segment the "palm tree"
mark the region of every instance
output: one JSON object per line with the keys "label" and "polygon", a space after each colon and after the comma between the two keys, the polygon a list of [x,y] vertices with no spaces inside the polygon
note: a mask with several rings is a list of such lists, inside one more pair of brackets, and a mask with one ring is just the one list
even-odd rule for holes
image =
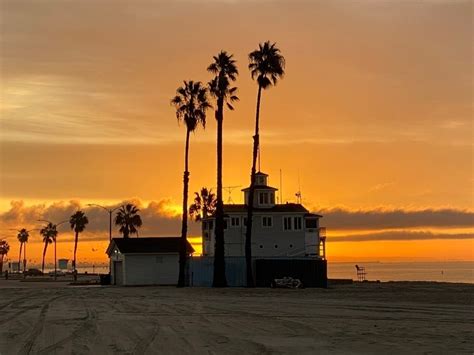
{"label": "palm tree", "polygon": [[[40,234],[43,238],[44,247],[43,251],[42,260],[42,271],[44,274],[45,258],[47,248],[49,244],[56,243],[57,234],[58,234],[56,227],[58,227],[56,225],[50,222],[48,222],[48,224],[40,230]],[[56,264],[56,252],[55,254],[55,266]]]}
{"label": "palm tree", "polygon": [[21,261],[22,249],[24,249],[23,252],[23,270],[25,273],[26,269],[26,244],[28,241],[29,235],[29,231],[24,228],[23,228],[18,231],[17,237],[20,243],[20,249],[18,263],[20,269]]}
{"label": "palm tree", "polygon": [[142,221],[140,215],[137,213],[140,211],[134,204],[129,203],[124,206],[121,206],[116,215],[115,220],[115,225],[120,226],[119,232],[123,234],[123,238],[128,238],[132,234],[138,234],[138,230],[142,225]]}
{"label": "palm tree", "polygon": [[195,131],[200,123],[205,128],[206,118],[206,110],[211,107],[208,101],[207,94],[207,89],[203,86],[201,82],[188,81],[184,81],[184,86],[178,88],[176,92],[176,96],[171,100],[171,104],[176,108],[176,115],[178,122],[183,121],[186,127],[185,154],[185,167],[183,177],[183,203],[182,224],[180,250],[179,265],[179,272],[178,287],[185,287],[185,271],[187,259],[187,237],[188,195],[189,173],[188,163],[189,153],[189,143],[190,133]]}
{"label": "palm tree", "polygon": [[74,279],[76,280],[77,276],[76,271],[76,254],[79,235],[79,233],[83,232],[85,230],[86,226],[89,222],[87,217],[83,211],[77,211],[71,216],[69,222],[72,230],[73,229],[75,233],[74,251],[73,260]]}
{"label": "palm tree", "polygon": [[10,247],[7,241],[5,240],[0,240],[0,273],[4,272],[3,271],[3,264],[4,256],[8,254]]}
{"label": "palm tree", "polygon": [[236,95],[237,87],[231,87],[231,83],[237,79],[238,71],[233,56],[222,50],[218,55],[213,57],[213,61],[206,70],[215,75],[209,84],[209,90],[211,94],[216,100],[216,108],[215,115],[217,122],[217,194],[216,217],[215,242],[213,287],[226,287],[227,285],[225,270],[224,226],[224,211],[222,195],[222,189],[223,181],[222,172],[223,166],[222,162],[223,150],[222,144],[223,140],[224,103],[231,110],[235,109],[231,104],[239,99]]}
{"label": "palm tree", "polygon": [[212,189],[208,189],[203,187],[200,192],[201,193],[195,192],[194,203],[190,206],[189,210],[189,214],[191,218],[198,222],[214,213],[216,208],[216,197],[214,193],[212,193]]}
{"label": "palm tree", "polygon": [[285,60],[280,51],[276,46],[276,43],[271,44],[269,40],[264,43],[259,45],[259,48],[249,54],[249,68],[252,78],[257,80],[258,87],[256,113],[255,132],[253,146],[252,166],[251,175],[251,181],[248,195],[247,208],[248,209],[245,245],[245,249],[247,276],[247,287],[254,287],[252,267],[251,242],[252,228],[252,223],[254,196],[255,180],[257,156],[259,151],[259,120],[261,97],[261,91],[267,89],[277,84],[278,80],[283,77],[284,73]]}

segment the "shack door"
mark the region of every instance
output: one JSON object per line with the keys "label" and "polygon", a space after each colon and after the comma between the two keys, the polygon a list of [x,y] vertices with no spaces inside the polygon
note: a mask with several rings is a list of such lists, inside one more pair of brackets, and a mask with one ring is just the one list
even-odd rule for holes
{"label": "shack door", "polygon": [[122,261],[114,261],[114,284],[117,285],[123,285],[123,265]]}

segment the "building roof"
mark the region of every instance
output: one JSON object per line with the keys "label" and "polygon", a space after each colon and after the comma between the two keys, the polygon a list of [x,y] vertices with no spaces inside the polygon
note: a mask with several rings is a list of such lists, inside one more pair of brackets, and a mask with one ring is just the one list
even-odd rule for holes
{"label": "building roof", "polygon": [[[271,190],[276,191],[279,189],[266,185],[255,185],[255,190]],[[251,188],[249,187],[245,188],[240,191],[247,191]]]}
{"label": "building roof", "polygon": [[[289,203],[284,204],[277,204],[271,207],[267,208],[254,208],[253,210],[256,212],[266,212],[287,213],[298,213],[298,212],[306,214],[310,212],[301,204]],[[224,212],[226,213],[247,212],[247,206],[243,204],[228,204],[224,206]]]}
{"label": "building roof", "polygon": [[[132,253],[179,253],[180,237],[142,237],[140,238],[113,238],[106,251],[109,256],[116,245],[121,254]],[[189,242],[187,242],[187,252],[191,253],[195,251]]]}
{"label": "building roof", "polygon": [[318,214],[312,213],[308,213],[304,216],[307,217],[323,217],[323,216]]}
{"label": "building roof", "polygon": [[259,171],[254,174],[257,176],[269,176],[269,175],[260,171]]}

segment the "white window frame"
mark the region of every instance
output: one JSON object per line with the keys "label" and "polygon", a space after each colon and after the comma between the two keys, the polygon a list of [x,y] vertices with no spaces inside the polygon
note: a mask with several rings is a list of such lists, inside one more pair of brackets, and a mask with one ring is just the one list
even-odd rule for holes
{"label": "white window frame", "polygon": [[[273,226],[273,217],[271,216],[262,216],[261,219],[261,224],[262,228],[272,228]],[[265,225],[264,220],[266,220],[267,221],[267,225]],[[268,225],[268,220],[270,222]]]}
{"label": "white window frame", "polygon": [[[318,228],[318,219],[316,218],[305,218],[305,229],[311,229],[309,230],[316,229]],[[313,222],[313,221],[317,222],[315,223],[315,227],[309,227],[307,226],[307,222]]]}
{"label": "white window frame", "polygon": [[[236,217],[230,217],[230,227],[233,228],[240,228],[240,217],[238,216]],[[236,224],[232,223],[235,221],[238,223]]]}
{"label": "white window frame", "polygon": [[[291,216],[287,215],[289,216],[283,216],[282,225],[283,223],[283,231],[288,231],[286,232],[295,231],[299,231],[303,230],[303,218],[300,216]],[[286,224],[290,228],[284,228]]]}
{"label": "white window frame", "polygon": [[[293,219],[293,230],[298,231],[302,230],[303,228],[302,217],[300,216],[294,216]],[[298,223],[296,222],[297,220],[298,222]]]}

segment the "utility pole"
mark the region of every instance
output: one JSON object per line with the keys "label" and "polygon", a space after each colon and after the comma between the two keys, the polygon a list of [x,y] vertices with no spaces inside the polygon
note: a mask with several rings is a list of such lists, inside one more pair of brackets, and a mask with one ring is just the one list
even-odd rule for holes
{"label": "utility pole", "polygon": [[109,243],[112,239],[112,213],[116,210],[123,206],[122,205],[112,208],[107,207],[97,204],[87,204],[87,206],[92,207],[98,207],[103,209],[109,213]]}

